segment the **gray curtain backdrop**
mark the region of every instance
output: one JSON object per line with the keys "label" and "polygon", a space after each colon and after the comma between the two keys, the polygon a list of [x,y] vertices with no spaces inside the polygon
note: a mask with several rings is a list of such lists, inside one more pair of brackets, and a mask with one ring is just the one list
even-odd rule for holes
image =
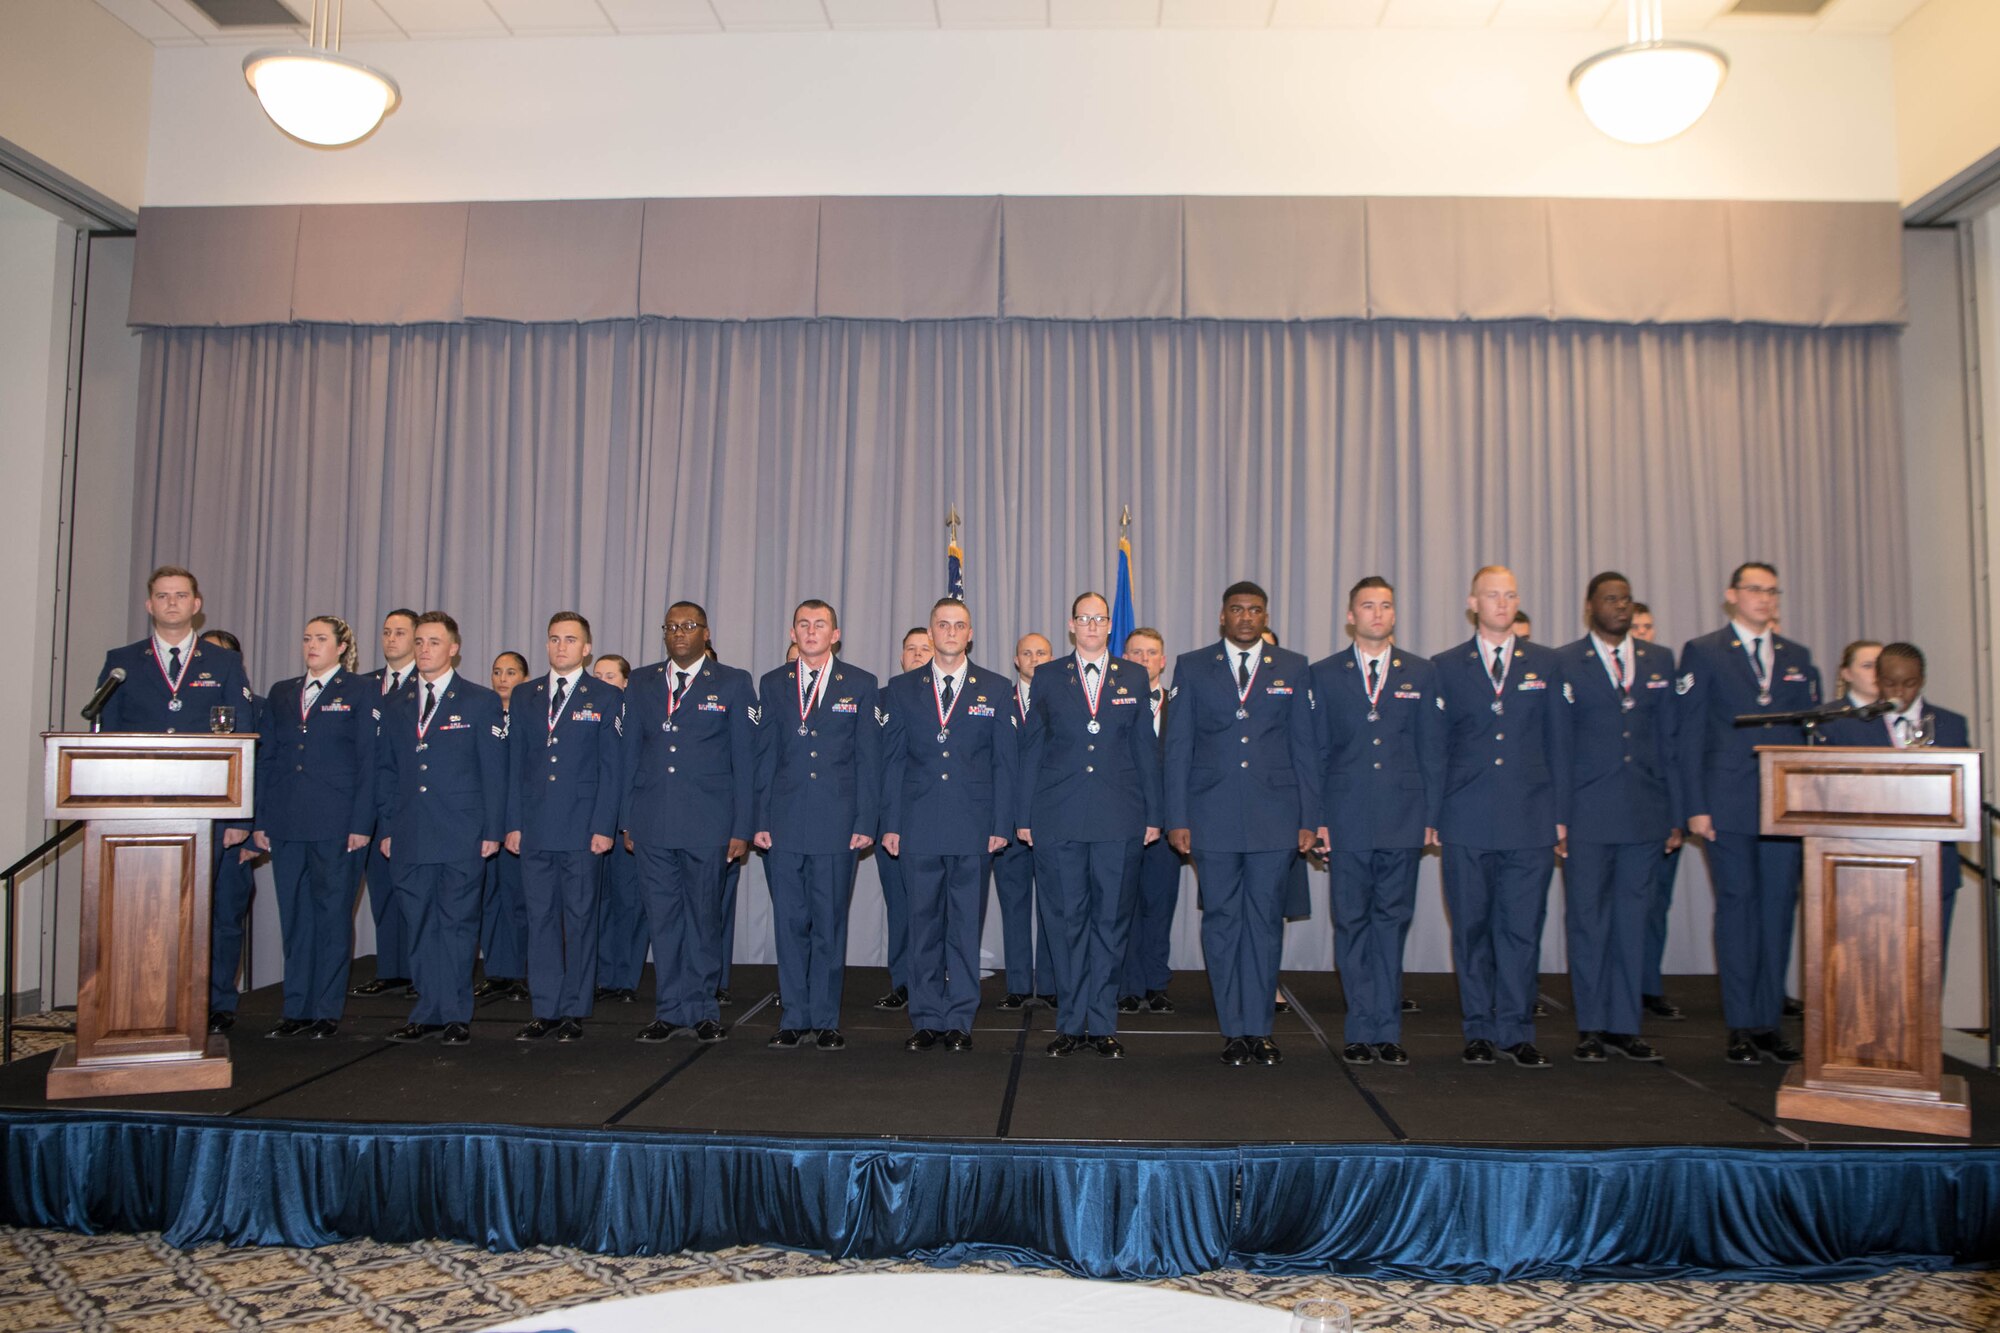
{"label": "gray curtain backdrop", "polygon": [[[896,670],[896,642],[943,590],[944,514],[959,507],[978,661],[1005,669],[1016,635],[1036,629],[1058,643],[1072,595],[1111,584],[1120,506],[1132,507],[1137,620],[1163,630],[1171,655],[1214,640],[1221,588],[1241,577],[1265,584],[1283,641],[1317,659],[1342,645],[1346,587],[1368,573],[1395,581],[1406,648],[1432,654],[1466,639],[1465,588],[1477,565],[1511,564],[1541,641],[1577,638],[1584,582],[1605,567],[1626,572],[1674,645],[1722,623],[1720,593],[1734,564],[1750,556],[1777,562],[1786,592],[1783,627],[1830,669],[1846,639],[1907,635],[1907,583],[1894,330],[1566,323],[868,321],[644,322],[158,329],[146,335],[134,566],[182,562],[202,576],[207,624],[239,632],[259,686],[299,671],[298,632],[308,615],[333,611],[355,625],[369,666],[381,614],[398,605],[449,609],[463,626],[466,673],[481,682],[495,652],[516,647],[539,667],[545,620],[559,608],[587,614],[598,651],[656,660],[664,607],[682,597],[706,604],[722,659],[759,673],[781,662],[793,605],[815,595],[840,608],[846,658],[885,676]],[[1710,971],[1706,878],[1688,857],[1669,969]],[[1413,970],[1450,969],[1432,866],[1408,957]],[[1331,966],[1323,876],[1314,876],[1315,920],[1290,928],[1288,966]],[[753,865],[739,909],[738,957],[769,959],[768,899]],[[851,957],[879,962],[883,928],[872,869],[862,871]],[[1190,882],[1176,929],[1176,966],[1199,965]],[[1559,899],[1552,911],[1546,963],[1562,967]]]}

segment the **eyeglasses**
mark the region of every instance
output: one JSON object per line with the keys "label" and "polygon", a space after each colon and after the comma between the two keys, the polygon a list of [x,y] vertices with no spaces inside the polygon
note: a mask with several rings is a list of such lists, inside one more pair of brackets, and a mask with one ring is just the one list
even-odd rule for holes
{"label": "eyeglasses", "polygon": [[1074,618],[1075,623],[1082,626],[1095,627],[1106,625],[1110,622],[1110,617],[1106,615],[1079,615]]}
{"label": "eyeglasses", "polygon": [[1767,595],[1776,596],[1781,594],[1781,587],[1752,584],[1738,584],[1735,589],[1740,593],[1756,595]]}
{"label": "eyeglasses", "polygon": [[670,621],[665,623],[664,629],[670,632],[692,632],[696,630],[706,628],[703,622],[688,620],[676,622]]}

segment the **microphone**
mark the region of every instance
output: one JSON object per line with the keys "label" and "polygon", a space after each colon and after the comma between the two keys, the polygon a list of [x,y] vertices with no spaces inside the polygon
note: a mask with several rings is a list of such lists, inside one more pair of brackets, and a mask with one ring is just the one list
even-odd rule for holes
{"label": "microphone", "polygon": [[1857,719],[1870,720],[1884,716],[1898,710],[1894,701],[1887,699],[1878,699],[1870,703],[1859,707],[1852,712],[1851,716]]}
{"label": "microphone", "polygon": [[81,710],[81,717],[86,722],[94,724],[113,694],[126,678],[126,671],[121,667],[114,667]]}

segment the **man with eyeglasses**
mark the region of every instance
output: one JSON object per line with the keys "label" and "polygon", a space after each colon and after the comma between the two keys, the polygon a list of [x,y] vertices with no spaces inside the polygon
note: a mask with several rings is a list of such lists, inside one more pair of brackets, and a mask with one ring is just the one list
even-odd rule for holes
{"label": "man with eyeglasses", "polygon": [[1075,652],[1038,668],[1022,741],[1016,836],[1033,849],[1044,920],[1052,929],[1058,1001],[1057,1034],[1047,1054],[1065,1058],[1087,1047],[1106,1059],[1121,1058],[1125,1050],[1117,1039],[1116,989],[1126,947],[1142,847],[1160,838],[1162,795],[1158,743],[1153,731],[1146,669],[1109,653],[1109,603],[1101,594],[1086,591],[1072,602],[1070,623]]}
{"label": "man with eyeglasses", "polygon": [[1723,595],[1731,616],[1724,628],[1691,640],[1682,651],[1676,689],[1683,710],[1680,747],[1689,835],[1704,838],[1715,895],[1714,940],[1728,1034],[1725,1058],[1735,1064],[1796,1063],[1802,1056],[1780,1033],[1785,975],[1791,953],[1802,857],[1798,839],[1760,836],[1758,745],[1803,745],[1805,732],[1795,724],[1734,725],[1738,714],[1804,711],[1819,704],[1820,676],[1804,646],[1777,636],[1776,627],[1781,591],[1775,565],[1755,560],[1737,566]]}
{"label": "man with eyeglasses", "polygon": [[655,964],[655,1018],[635,1036],[643,1044],[663,1043],[684,1027],[703,1045],[725,1039],[717,994],[723,961],[725,878],[730,862],[745,855],[754,826],[758,709],[749,673],[720,664],[711,656],[708,618],[702,606],[685,600],[669,606],[663,630],[668,659],[633,672],[623,698],[623,775],[619,825],[630,836]]}

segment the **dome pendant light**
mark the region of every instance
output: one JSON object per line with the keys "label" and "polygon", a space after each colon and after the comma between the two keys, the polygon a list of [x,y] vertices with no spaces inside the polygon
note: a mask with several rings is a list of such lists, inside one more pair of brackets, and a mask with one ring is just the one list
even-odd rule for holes
{"label": "dome pendant light", "polygon": [[1596,54],[1575,67],[1569,78],[1570,89],[1589,120],[1599,131],[1626,144],[1645,145],[1664,142],[1692,127],[1707,111],[1728,72],[1728,60],[1722,52],[1706,45],[1664,39],[1660,0],[1627,0],[1628,44]]}
{"label": "dome pendant light", "polygon": [[308,46],[255,50],[244,60],[244,76],[268,116],[283,132],[305,143],[323,147],[344,147],[368,136],[400,102],[400,90],[392,77],[339,53],[344,15],[344,0],[314,0]]}

